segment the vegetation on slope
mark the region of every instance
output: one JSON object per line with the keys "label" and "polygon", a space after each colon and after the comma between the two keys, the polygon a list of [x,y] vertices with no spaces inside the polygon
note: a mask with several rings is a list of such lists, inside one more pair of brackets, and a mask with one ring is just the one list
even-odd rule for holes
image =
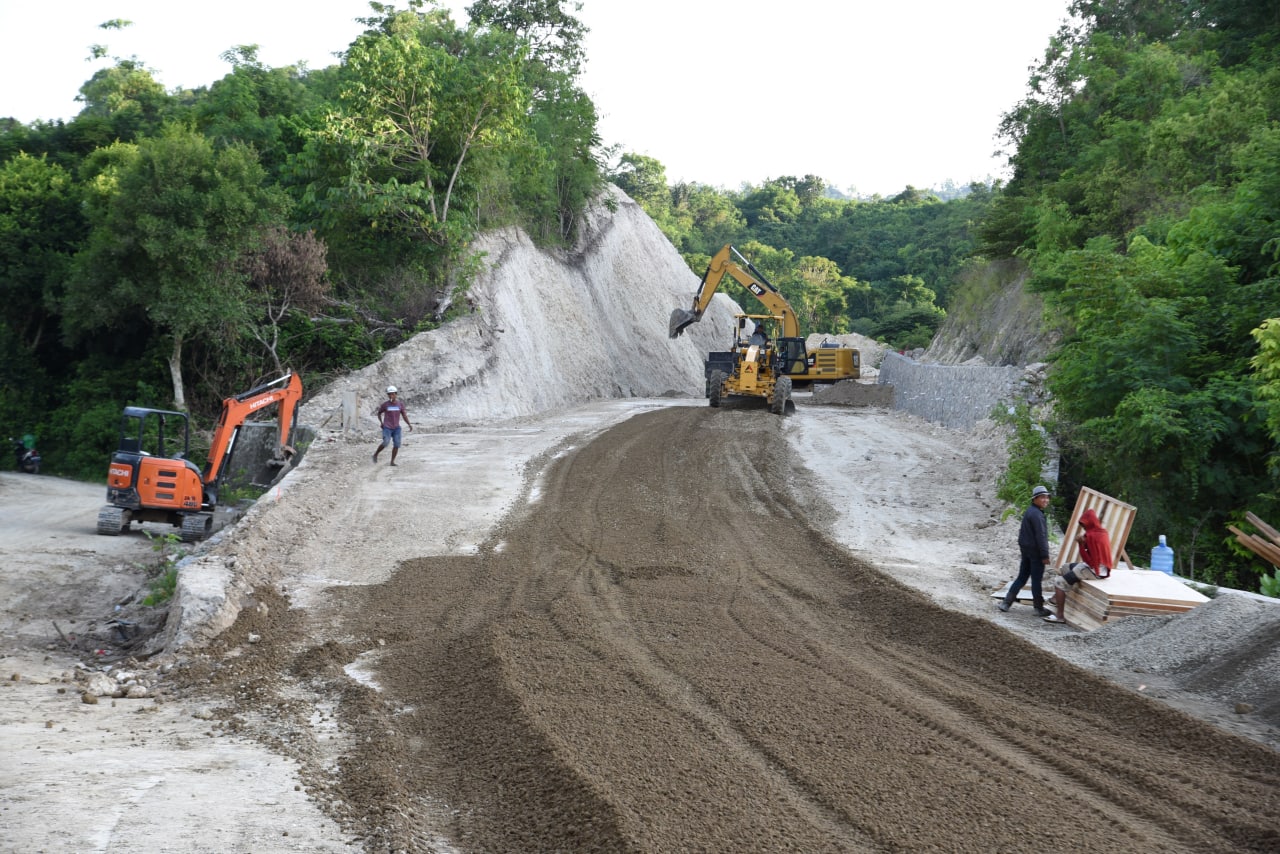
{"label": "vegetation on slope", "polygon": [[376,359],[385,348],[465,307],[468,244],[479,229],[516,224],[546,245],[571,243],[588,200],[610,179],[644,206],[696,273],[725,242],[737,245],[797,306],[807,332],[862,332],[902,349],[927,345],[948,313],[982,315],[992,285],[1029,270],[1029,287],[1046,305],[1057,421],[1049,427],[1064,453],[1064,496],[1083,483],[1139,506],[1131,554],[1165,532],[1178,550],[1181,571],[1207,581],[1253,588],[1262,568],[1226,531],[1249,511],[1280,518],[1276,460],[1280,411],[1280,0],[1078,0],[1002,124],[1014,172],[1010,181],[868,199],[849,199],[816,176],[784,176],[730,190],[695,184],[668,185],[659,160],[602,148],[594,105],[579,86],[585,28],[555,0],[475,0],[463,25],[428,0],[411,0],[407,11],[374,2],[364,32],[329,69],[267,68],[251,44],[228,49],[229,74],[205,89],[165,92],[142,61],[94,53],[101,65],[80,90],[84,108],[71,122],[0,122],[0,432],[38,435],[49,471],[98,478],[123,404],[186,407],[209,425],[222,398],[292,366],[315,381]]}

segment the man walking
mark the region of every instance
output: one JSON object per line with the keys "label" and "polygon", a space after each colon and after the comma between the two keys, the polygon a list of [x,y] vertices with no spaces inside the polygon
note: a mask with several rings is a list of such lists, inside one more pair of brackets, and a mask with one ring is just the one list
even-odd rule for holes
{"label": "man walking", "polygon": [[377,410],[382,430],[382,441],[373,454],[373,462],[377,464],[379,455],[388,443],[392,444],[390,465],[395,466],[397,457],[401,444],[402,431],[400,425],[401,418],[412,432],[413,426],[409,420],[405,406],[398,398],[398,390],[393,384],[387,388],[387,394],[388,400],[383,402]]}
{"label": "man walking", "polygon": [[1007,613],[1022,588],[1030,579],[1035,612],[1042,617],[1048,617],[1051,612],[1045,608],[1042,590],[1042,581],[1045,568],[1050,562],[1047,521],[1044,511],[1051,499],[1051,493],[1042,485],[1037,485],[1032,492],[1032,502],[1023,515],[1018,541],[1021,557],[1018,575],[997,607]]}

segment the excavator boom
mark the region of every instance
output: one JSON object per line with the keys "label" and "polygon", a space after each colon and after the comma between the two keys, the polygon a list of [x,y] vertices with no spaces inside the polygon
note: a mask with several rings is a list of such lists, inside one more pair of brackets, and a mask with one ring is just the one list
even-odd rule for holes
{"label": "excavator boom", "polygon": [[700,321],[712,298],[727,275],[751,292],[766,308],[771,316],[781,317],[781,337],[798,337],[800,333],[798,320],[792,307],[773,284],[731,245],[725,245],[712,259],[694,296],[692,309],[674,309],[669,321],[669,336],[676,339],[690,324]]}
{"label": "excavator boom", "polygon": [[221,413],[211,444],[202,478],[206,487],[216,483],[231,455],[240,428],[252,414],[272,404],[280,403],[277,419],[279,452],[287,456],[294,452],[288,444],[298,404],[303,394],[301,381],[297,374],[290,373],[236,396],[224,399]]}

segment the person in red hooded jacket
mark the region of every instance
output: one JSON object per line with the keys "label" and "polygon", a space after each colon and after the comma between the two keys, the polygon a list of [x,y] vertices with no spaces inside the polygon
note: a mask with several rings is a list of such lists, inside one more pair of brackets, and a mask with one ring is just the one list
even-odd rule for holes
{"label": "person in red hooded jacket", "polygon": [[1082,530],[1076,536],[1081,561],[1071,563],[1063,573],[1054,579],[1055,589],[1052,600],[1056,612],[1044,618],[1046,622],[1064,623],[1064,609],[1067,590],[1081,580],[1098,580],[1110,576],[1112,553],[1109,535],[1093,508],[1088,508],[1082,514],[1079,521]]}

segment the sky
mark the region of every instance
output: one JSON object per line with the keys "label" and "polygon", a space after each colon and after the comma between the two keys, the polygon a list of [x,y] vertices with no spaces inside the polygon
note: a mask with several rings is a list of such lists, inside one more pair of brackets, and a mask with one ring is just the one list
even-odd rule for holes
{"label": "sky", "polygon": [[[843,191],[889,196],[903,189],[1008,177],[996,134],[1001,116],[1025,96],[1029,67],[1038,60],[1066,14],[1067,0],[792,0],[753,5],[735,0],[582,0],[576,15],[589,29],[582,86],[597,106],[603,142],[662,162],[669,183],[694,182],[732,189],[784,176],[817,175]],[[231,70],[219,55],[235,45],[258,44],[260,60],[272,67],[304,62],[312,69],[330,65],[363,28],[355,19],[371,15],[367,0],[225,0],[208,4],[179,0],[63,0],[51,6],[23,0],[0,0],[0,114],[24,122],[73,117],[79,87],[109,60],[87,61],[92,44],[106,45],[109,56],[139,59],[167,89],[207,86]],[[458,22],[470,0],[443,0]],[[98,25],[115,18],[134,22],[124,30],[101,30]]]}

